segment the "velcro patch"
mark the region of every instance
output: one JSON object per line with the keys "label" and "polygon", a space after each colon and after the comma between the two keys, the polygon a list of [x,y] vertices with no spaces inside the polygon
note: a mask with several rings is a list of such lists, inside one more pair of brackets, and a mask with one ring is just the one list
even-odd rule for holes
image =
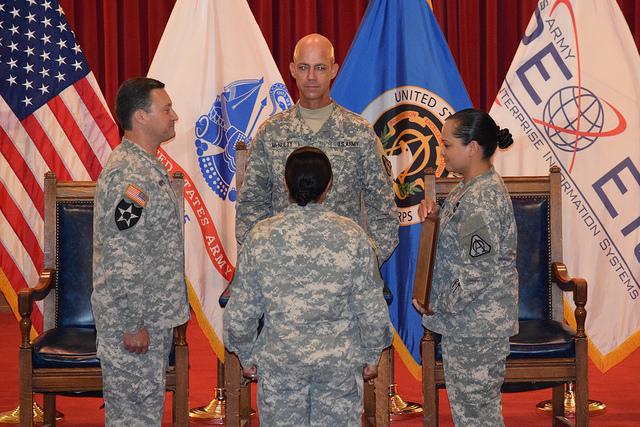
{"label": "velcro patch", "polygon": [[477,234],[475,234],[471,237],[471,241],[469,251],[469,255],[472,257],[478,257],[491,252],[491,246]]}
{"label": "velcro patch", "polygon": [[139,207],[134,204],[127,201],[123,198],[119,203],[116,208],[114,217],[116,225],[120,231],[128,229],[134,226],[139,220],[142,214],[143,208]]}
{"label": "velcro patch", "polygon": [[146,193],[140,188],[133,184],[129,184],[125,191],[124,196],[132,201],[139,206],[144,208],[147,202],[148,198]]}

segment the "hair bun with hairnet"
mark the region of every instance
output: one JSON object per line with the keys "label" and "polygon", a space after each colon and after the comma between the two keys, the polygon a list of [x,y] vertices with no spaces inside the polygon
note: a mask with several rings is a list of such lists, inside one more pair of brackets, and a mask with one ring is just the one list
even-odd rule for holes
{"label": "hair bun with hairnet", "polygon": [[497,138],[497,144],[500,149],[505,149],[510,146],[513,142],[513,138],[510,132],[507,128],[503,128],[498,131]]}

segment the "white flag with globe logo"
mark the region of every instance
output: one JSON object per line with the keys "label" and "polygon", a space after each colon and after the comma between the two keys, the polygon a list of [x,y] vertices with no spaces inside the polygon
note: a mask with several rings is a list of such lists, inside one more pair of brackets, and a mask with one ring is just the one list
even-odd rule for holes
{"label": "white flag with globe logo", "polygon": [[235,144],[242,141],[250,148],[253,136],[264,120],[292,105],[291,100],[259,27],[246,1],[208,0],[177,0],[147,75],[165,83],[179,119],[175,127],[177,136],[162,146],[158,156],[170,172],[181,171],[185,177],[185,269],[189,285],[189,300],[202,329],[220,359],[225,355],[221,340],[223,311],[219,304],[219,297],[234,275],[236,260],[235,218],[236,182]]}
{"label": "white flag with globe logo", "polygon": [[640,347],[640,57],[624,18],[615,0],[541,0],[538,5],[490,113],[499,126],[509,128],[516,141],[510,149],[495,156],[494,162],[501,175],[545,175],[552,165],[559,165],[562,173],[561,183],[563,218],[563,257],[570,274],[586,278],[588,284],[587,325],[590,358],[604,372]]}

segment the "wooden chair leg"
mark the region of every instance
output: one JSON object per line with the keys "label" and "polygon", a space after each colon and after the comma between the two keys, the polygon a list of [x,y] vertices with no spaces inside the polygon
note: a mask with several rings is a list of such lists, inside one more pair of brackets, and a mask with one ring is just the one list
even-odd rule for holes
{"label": "wooden chair leg", "polygon": [[175,391],[173,395],[172,411],[173,425],[177,427],[187,427],[189,423],[188,392],[189,384],[189,361],[188,363],[189,353],[188,346],[186,342],[186,324],[176,328],[175,343]]}
{"label": "wooden chair leg", "polygon": [[431,334],[426,334],[421,344],[422,360],[422,379],[424,407],[424,427],[438,427],[438,400],[439,398],[435,380],[435,343]]}
{"label": "wooden chair leg", "polygon": [[364,415],[364,425],[368,427],[375,426],[375,412],[376,408],[375,393],[374,385],[368,382],[364,383],[363,397]]}
{"label": "wooden chair leg", "polygon": [[586,378],[576,380],[575,395],[575,407],[576,411],[575,416],[575,423],[576,427],[587,427],[589,423],[589,410],[588,391],[588,387]]}
{"label": "wooden chair leg", "polygon": [[588,381],[588,360],[587,356],[588,352],[587,347],[587,337],[576,339],[576,382],[575,387],[576,415],[576,427],[586,427],[589,423]]}
{"label": "wooden chair leg", "polygon": [[375,427],[388,427],[390,423],[389,414],[389,402],[388,391],[391,379],[390,354],[391,348],[387,348],[382,352],[378,366],[378,375],[374,382],[375,419]]}
{"label": "wooden chair leg", "polygon": [[44,393],[44,424],[54,426],[56,425],[56,395],[52,393]]}
{"label": "wooden chair leg", "polygon": [[250,383],[245,386],[241,385],[240,390],[240,426],[250,426],[251,407],[250,388]]}
{"label": "wooden chair leg", "polygon": [[241,367],[237,356],[225,350],[224,377],[224,386],[226,394],[225,415],[225,426],[240,427],[241,389]]}
{"label": "wooden chair leg", "polygon": [[560,423],[557,417],[564,417],[564,408],[565,386],[563,383],[552,388],[552,426],[556,427],[564,424]]}
{"label": "wooden chair leg", "polygon": [[20,361],[20,395],[19,399],[20,413],[20,427],[31,427],[33,424],[33,401],[32,382],[32,352],[31,348],[21,348],[19,357]]}

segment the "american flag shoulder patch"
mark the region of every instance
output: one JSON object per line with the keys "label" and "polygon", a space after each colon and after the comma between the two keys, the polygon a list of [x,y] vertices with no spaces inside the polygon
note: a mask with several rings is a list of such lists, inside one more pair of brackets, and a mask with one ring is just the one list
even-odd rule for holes
{"label": "american flag shoulder patch", "polygon": [[145,207],[148,200],[147,194],[140,188],[133,184],[129,184],[126,189],[124,196],[132,201],[141,207]]}

